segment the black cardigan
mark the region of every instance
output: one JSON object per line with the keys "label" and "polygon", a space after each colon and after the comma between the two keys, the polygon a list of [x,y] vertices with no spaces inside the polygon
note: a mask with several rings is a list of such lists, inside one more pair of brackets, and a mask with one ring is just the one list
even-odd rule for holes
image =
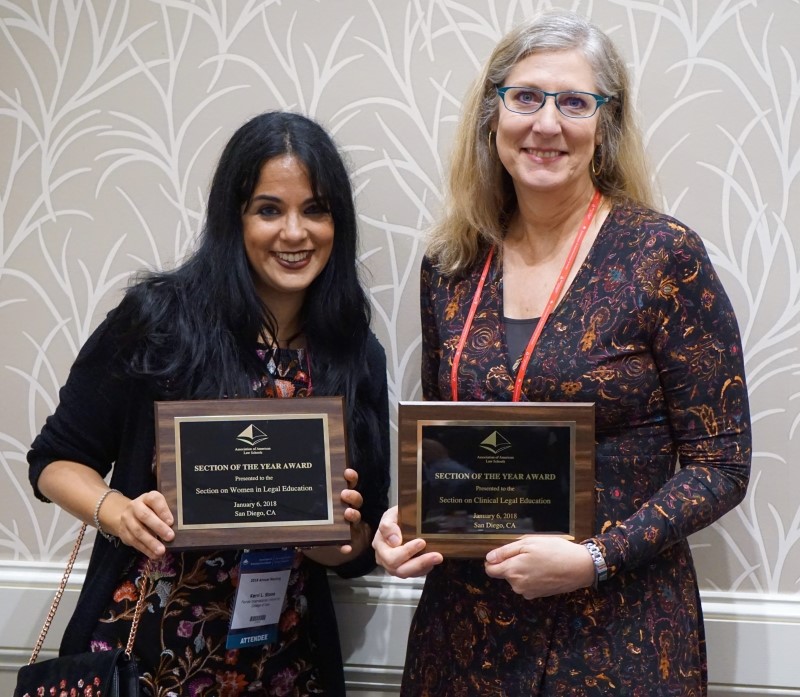
{"label": "black cardigan", "polygon": [[[59,405],[34,441],[28,454],[30,482],[38,499],[48,501],[37,488],[42,469],[55,460],[77,461],[94,469],[104,477],[114,468],[109,484],[132,499],[156,487],[152,466],[155,443],[154,402],[159,398],[145,382],[127,377],[107,319],[92,335],[81,350],[59,395]],[[363,496],[362,518],[375,530],[388,502],[389,470],[389,417],[385,354],[376,337],[370,332],[365,359],[370,385],[359,385],[358,394],[371,402],[368,406],[376,413],[380,431],[376,451],[363,453],[361,461],[350,464],[359,474],[359,489]],[[135,550],[125,545],[115,546],[97,534],[85,581],[74,613],[62,638],[60,653],[64,655],[88,650],[91,635],[101,614],[109,604],[115,585]],[[337,627],[325,569],[309,560],[304,561],[311,566],[309,597],[318,646],[324,653],[320,667],[331,685],[338,685],[344,695],[342,664]],[[340,577],[349,578],[369,573],[375,566],[374,552],[369,546],[360,557],[333,569]],[[360,444],[375,440],[368,434],[354,433]]]}

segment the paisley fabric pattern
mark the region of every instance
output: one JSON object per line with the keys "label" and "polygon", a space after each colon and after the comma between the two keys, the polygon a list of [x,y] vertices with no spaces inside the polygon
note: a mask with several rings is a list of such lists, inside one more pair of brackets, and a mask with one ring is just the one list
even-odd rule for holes
{"label": "paisley fabric pattern", "polygon": [[[706,658],[698,585],[686,536],[706,526],[742,500],[748,481],[751,450],[749,415],[740,338],[732,308],[698,236],[676,220],[636,206],[616,206],[609,215],[569,290],[549,319],[525,375],[523,400],[595,402],[596,414],[596,542],[604,554],[611,577],[597,588],[531,601],[514,594],[507,582],[487,578],[481,561],[448,560],[430,572],[411,628],[402,694],[407,696],[538,695],[697,696],[706,694]],[[422,381],[425,400],[449,400],[451,364],[484,261],[462,277],[443,277],[426,258],[421,269],[421,303],[423,336]],[[513,387],[503,329],[503,266],[495,264],[485,286],[459,366],[458,399],[464,401],[511,401]]]}
{"label": "paisley fabric pattern", "polygon": [[[143,673],[143,689],[157,697],[176,695],[231,697],[242,694],[295,696],[325,694],[315,663],[315,649],[311,640],[309,602],[306,594],[309,581],[309,569],[300,553],[296,555],[279,624],[278,642],[266,646],[226,650],[225,641],[238,582],[240,553],[236,550],[204,550],[170,553],[153,565],[150,585],[136,640],[135,651]],[[138,596],[138,587],[145,560],[141,554],[124,574],[113,596],[112,603],[98,624],[92,638],[91,649],[97,651],[125,646]],[[304,397],[310,392],[305,349],[280,349],[273,354],[266,350],[257,351],[267,371],[253,386],[254,397]]]}

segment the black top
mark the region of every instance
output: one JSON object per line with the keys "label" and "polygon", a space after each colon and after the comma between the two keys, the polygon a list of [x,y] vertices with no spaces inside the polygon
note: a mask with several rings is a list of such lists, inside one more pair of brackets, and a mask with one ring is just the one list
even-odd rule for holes
{"label": "black top", "polygon": [[[156,487],[153,465],[155,441],[154,402],[160,398],[144,381],[129,377],[124,370],[124,358],[119,354],[111,324],[107,319],[89,338],[72,367],[67,382],[60,390],[59,405],[34,441],[28,454],[30,480],[36,496],[46,502],[37,485],[42,470],[54,460],[70,460],[87,465],[104,477],[114,468],[109,484],[132,499]],[[359,390],[376,414],[380,425],[378,446],[351,465],[359,472],[359,489],[363,495],[362,518],[375,530],[387,504],[389,477],[389,422],[385,354],[376,337],[370,333],[366,353],[368,388]],[[116,583],[137,552],[126,545],[115,546],[98,534],[94,544],[85,581],[74,613],[65,631],[60,648],[61,655],[86,651],[99,616],[108,607]],[[324,568],[305,560],[311,568],[309,602],[316,617],[317,642],[321,648],[320,671],[327,676],[326,683],[337,687],[328,694],[345,694],[337,627]],[[340,577],[349,578],[369,573],[375,566],[374,551],[368,547],[360,557],[333,569]],[[363,442],[370,442],[370,434],[356,434]]]}
{"label": "black top", "polygon": [[529,319],[515,319],[507,317],[503,317],[503,322],[507,351],[509,369],[515,372],[518,364],[534,330],[538,324],[539,318]]}

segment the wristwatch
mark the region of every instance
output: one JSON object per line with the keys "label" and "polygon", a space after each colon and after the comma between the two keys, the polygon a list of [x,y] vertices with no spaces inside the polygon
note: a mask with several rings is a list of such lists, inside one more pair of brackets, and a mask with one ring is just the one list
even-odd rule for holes
{"label": "wristwatch", "polygon": [[602,553],[600,549],[596,543],[590,540],[583,543],[591,555],[595,570],[595,579],[594,588],[601,582],[604,582],[608,577],[608,568]]}

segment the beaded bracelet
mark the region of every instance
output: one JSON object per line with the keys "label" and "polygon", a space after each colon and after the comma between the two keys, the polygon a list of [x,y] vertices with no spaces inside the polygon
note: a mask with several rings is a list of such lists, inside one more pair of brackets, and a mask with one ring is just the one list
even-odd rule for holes
{"label": "beaded bracelet", "polygon": [[122,494],[118,489],[108,488],[100,497],[95,507],[93,517],[93,522],[98,532],[111,543],[118,544],[118,538],[104,531],[101,526],[99,519],[99,511],[101,506],[109,494],[114,493]]}
{"label": "beaded bracelet", "polygon": [[595,570],[595,580],[594,587],[596,588],[599,583],[605,581],[608,576],[608,569],[605,560],[601,551],[597,544],[591,540],[583,543],[591,555]]}

